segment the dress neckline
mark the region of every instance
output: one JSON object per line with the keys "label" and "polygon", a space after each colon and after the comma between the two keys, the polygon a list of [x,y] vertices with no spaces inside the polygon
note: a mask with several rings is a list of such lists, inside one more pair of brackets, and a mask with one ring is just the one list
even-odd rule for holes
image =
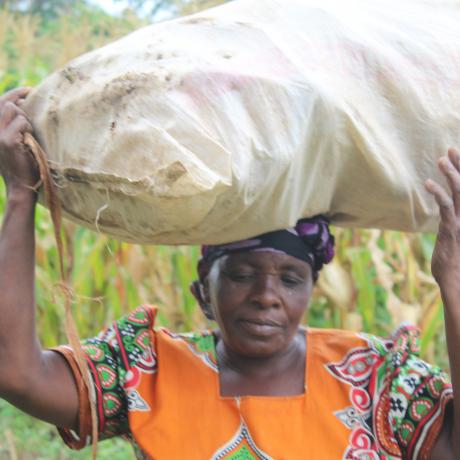
{"label": "dress neckline", "polygon": [[221,394],[220,375],[220,370],[217,357],[216,342],[216,333],[212,330],[208,331],[212,339],[213,345],[213,356],[215,360],[216,370],[214,373],[214,384],[216,397],[223,401],[245,401],[252,400],[275,401],[298,400],[304,399],[307,394],[307,390],[309,386],[309,379],[312,357],[311,351],[312,345],[312,334],[309,333],[309,328],[305,327],[301,327],[301,329],[304,333],[306,350],[305,353],[304,378],[304,391],[301,393],[293,395],[243,395],[239,396],[235,395],[229,396],[224,396]]}

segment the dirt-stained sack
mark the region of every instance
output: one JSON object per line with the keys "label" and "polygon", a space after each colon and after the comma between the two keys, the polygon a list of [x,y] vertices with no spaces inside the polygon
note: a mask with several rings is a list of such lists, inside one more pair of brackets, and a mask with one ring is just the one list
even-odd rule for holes
{"label": "dirt-stained sack", "polygon": [[325,212],[338,225],[424,231],[436,229],[436,206],[422,186],[427,176],[440,180],[435,161],[450,146],[460,145],[460,2],[437,0],[236,0],[203,13],[146,27],[116,42],[78,58],[46,79],[27,99],[25,108],[32,120],[39,140],[49,157],[66,216],[79,223],[129,241],[170,244],[226,242],[294,224],[298,218]]}

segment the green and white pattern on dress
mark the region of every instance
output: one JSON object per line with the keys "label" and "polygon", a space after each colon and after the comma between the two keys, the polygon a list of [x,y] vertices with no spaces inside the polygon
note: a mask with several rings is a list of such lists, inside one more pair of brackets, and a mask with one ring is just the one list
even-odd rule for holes
{"label": "green and white pattern on dress", "polygon": [[237,431],[231,440],[211,456],[211,460],[273,460],[273,459],[257,447],[251,436],[248,427],[242,420],[241,423]]}

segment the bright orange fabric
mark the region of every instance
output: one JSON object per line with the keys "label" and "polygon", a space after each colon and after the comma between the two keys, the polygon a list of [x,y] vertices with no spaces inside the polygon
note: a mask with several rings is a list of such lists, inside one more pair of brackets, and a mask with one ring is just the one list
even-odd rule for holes
{"label": "bright orange fabric", "polygon": [[[153,412],[136,412],[131,415],[130,426],[141,448],[156,459],[182,459],[183,451],[178,452],[178,439],[183,448],[190,446],[187,450],[187,460],[206,460],[235,437],[243,422],[249,427],[251,437],[256,446],[272,458],[291,460],[303,458],[308,451],[308,458],[324,458],[324,446],[328,446],[328,458],[341,458],[348,443],[349,430],[334,417],[334,412],[347,406],[349,402],[347,389],[338,381],[330,376],[324,365],[332,359],[341,360],[344,338],[351,346],[363,344],[356,336],[345,334],[340,339],[325,331],[310,331],[307,335],[306,392],[302,395],[290,397],[267,397],[245,396],[239,399],[219,396],[219,374],[191,352],[186,342],[172,338],[165,332],[156,333],[156,347],[159,365],[158,372],[161,377],[155,382],[144,378],[137,389],[151,408]],[[326,391],[320,393],[308,390],[318,386]],[[342,340],[342,347],[337,343]]]}
{"label": "bright orange fabric", "polygon": [[[99,416],[101,436],[106,437],[119,434],[131,434],[139,448],[138,457],[159,460],[218,460],[225,459],[242,460],[259,459],[294,460],[426,458],[440,428],[445,406],[451,395],[449,384],[439,387],[439,397],[431,415],[424,413],[417,428],[417,439],[402,428],[409,422],[402,413],[400,421],[397,413],[399,401],[391,413],[389,405],[378,405],[373,395],[389,395],[392,387],[385,391],[386,372],[376,373],[385,363],[386,357],[382,350],[391,351],[394,342],[374,339],[344,331],[308,329],[306,333],[307,349],[304,394],[288,397],[245,396],[238,398],[220,396],[218,367],[216,361],[213,335],[209,332],[187,335],[173,334],[164,329],[153,330],[154,311],[145,308],[116,324],[97,339],[87,342],[85,346],[91,363],[100,410]],[[66,430],[61,430],[70,447],[82,447],[91,427],[83,426],[78,439]],[[371,424],[383,427],[386,439],[373,432]],[[418,402],[410,400],[410,384],[404,394],[409,408]],[[121,393],[126,395],[127,406],[115,402]],[[125,426],[122,418],[126,415],[128,419]],[[87,401],[80,401],[83,406],[88,407]],[[421,424],[426,419],[427,429]],[[429,384],[437,385],[436,379]],[[115,381],[111,370],[116,373]],[[67,351],[66,358],[71,359]]]}

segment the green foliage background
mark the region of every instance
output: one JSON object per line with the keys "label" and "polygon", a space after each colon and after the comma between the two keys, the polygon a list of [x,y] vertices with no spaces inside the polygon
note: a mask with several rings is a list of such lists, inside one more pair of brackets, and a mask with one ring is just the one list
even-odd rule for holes
{"label": "green foliage background", "polygon": [[[305,322],[311,326],[344,328],[388,336],[403,320],[418,324],[422,330],[422,354],[424,358],[447,368],[442,306],[437,286],[430,274],[430,260],[434,243],[434,235],[414,235],[374,230],[350,230],[336,229],[337,255],[333,263],[326,267],[319,281]],[[142,303],[157,303],[160,308],[159,323],[175,330],[187,330],[205,327],[205,322],[188,289],[190,281],[194,279],[199,250],[195,247],[142,247],[119,242],[65,222],[63,233],[66,245],[68,278],[77,295],[74,314],[82,337],[94,335],[105,325]],[[18,86],[35,86],[49,73],[79,54],[98,47],[144,25],[162,9],[177,14],[185,14],[223,2],[218,0],[210,1],[164,0],[151,3],[147,11],[150,17],[142,17],[138,14],[144,2],[132,0],[132,8],[116,18],[83,1],[45,0],[7,2],[0,0],[0,93]],[[0,459],[37,459],[58,460],[90,458],[90,452],[73,453],[65,449],[57,438],[55,430],[20,413],[5,402],[0,401]],[[56,295],[55,285],[58,280],[57,253],[48,212],[40,207],[37,213],[37,326],[44,346],[52,346],[66,341],[63,326],[62,302]],[[99,458],[115,460],[133,458],[130,447],[118,440],[101,444]],[[5,206],[3,189],[0,198],[0,211]]]}

